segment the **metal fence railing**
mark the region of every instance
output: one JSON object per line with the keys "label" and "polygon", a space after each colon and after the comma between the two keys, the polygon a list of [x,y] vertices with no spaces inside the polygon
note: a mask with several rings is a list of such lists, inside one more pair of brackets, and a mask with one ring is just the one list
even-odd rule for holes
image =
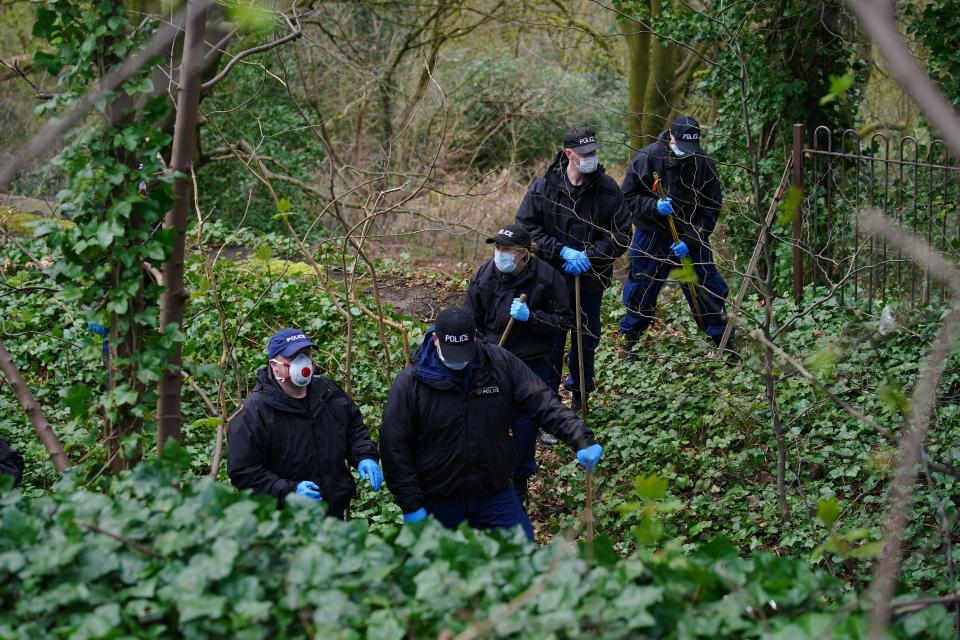
{"label": "metal fence railing", "polygon": [[825,126],[816,127],[806,141],[803,125],[794,125],[793,148],[793,186],[802,190],[800,209],[793,221],[793,296],[799,302],[807,285],[833,291],[843,303],[873,303],[899,299],[913,304],[930,302],[932,297],[944,295],[944,288],[883,241],[860,231],[855,213],[871,206],[927,239],[937,249],[960,258],[960,169],[941,140],[922,141],[908,135],[895,140],[879,132],[862,140],[855,131],[847,129],[836,136]]}

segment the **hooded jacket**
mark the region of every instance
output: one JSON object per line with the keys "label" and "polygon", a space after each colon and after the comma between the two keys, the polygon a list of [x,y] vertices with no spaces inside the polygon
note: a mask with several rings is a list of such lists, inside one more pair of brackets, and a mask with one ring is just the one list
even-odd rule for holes
{"label": "hooded jacket", "polygon": [[282,507],[285,498],[302,481],[308,480],[317,484],[328,507],[328,515],[341,518],[355,491],[355,483],[347,465],[354,468],[364,459],[379,460],[377,448],[370,439],[358,407],[334,381],[318,376],[313,377],[304,399],[291,398],[281,389],[267,366],[257,371],[257,383],[253,391],[244,401],[243,410],[230,424],[228,454],[228,473],[237,490],[252,489],[254,494],[274,496]]}
{"label": "hooded jacket", "polygon": [[452,498],[483,498],[497,494],[509,486],[517,463],[517,455],[508,429],[515,412],[524,412],[534,422],[578,450],[594,444],[593,434],[522,361],[508,351],[478,338],[478,355],[464,371],[454,372],[440,362],[430,329],[416,354],[414,363],[399,373],[391,387],[385,411],[381,435],[385,479],[403,513],[411,513],[422,507],[425,499]]}
{"label": "hooded jacket", "polygon": [[568,160],[561,151],[543,177],[537,179],[529,188],[517,212],[516,221],[529,231],[537,245],[537,255],[563,274],[572,292],[574,278],[562,270],[564,260],[559,256],[564,246],[586,252],[591,264],[590,270],[581,276],[581,288],[588,291],[603,291],[611,282],[613,262],[628,248],[631,228],[630,214],[625,205],[621,190],[602,165],[593,173],[584,175],[580,185],[572,186],[566,175]]}
{"label": "hooded jacket", "polygon": [[678,158],[672,154],[669,145],[669,131],[663,131],[657,141],[640,149],[634,157],[624,179],[622,190],[634,223],[638,228],[667,242],[673,242],[666,217],[658,214],[655,207],[659,198],[653,188],[653,172],[658,173],[671,200],[674,210],[673,218],[679,235],[684,242],[706,244],[717,223],[722,201],[722,191],[714,160],[702,155]]}
{"label": "hooded jacket", "polygon": [[22,479],[24,468],[24,458],[4,440],[0,440],[0,474],[10,475],[14,480],[14,486],[18,486]]}
{"label": "hooded jacket", "polygon": [[527,321],[515,321],[504,347],[522,360],[528,361],[546,358],[549,352],[553,336],[566,334],[573,323],[573,313],[569,304],[569,295],[566,282],[559,272],[544,261],[532,257],[526,266],[518,273],[505,273],[498,271],[492,258],[478,270],[470,284],[465,299],[464,308],[474,315],[479,331],[489,343],[497,344],[510,319],[510,308],[514,299],[525,293],[530,315]]}

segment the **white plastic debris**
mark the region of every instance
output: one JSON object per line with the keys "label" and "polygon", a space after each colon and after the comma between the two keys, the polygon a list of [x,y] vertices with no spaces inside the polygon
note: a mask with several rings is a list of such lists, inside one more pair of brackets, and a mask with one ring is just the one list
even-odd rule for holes
{"label": "white plastic debris", "polygon": [[892,334],[896,329],[896,322],[893,316],[891,306],[887,305],[882,309],[878,329],[880,336],[887,336]]}

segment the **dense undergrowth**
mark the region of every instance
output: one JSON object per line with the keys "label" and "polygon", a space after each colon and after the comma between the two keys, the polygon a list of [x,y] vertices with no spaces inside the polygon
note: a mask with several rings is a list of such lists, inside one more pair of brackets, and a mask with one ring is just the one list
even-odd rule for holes
{"label": "dense undergrowth", "polygon": [[[105,380],[99,337],[86,328],[85,312],[58,301],[51,279],[8,243],[1,256],[0,327],[5,341],[77,467],[60,483],[7,385],[0,388],[0,436],[12,442],[29,460],[23,489],[3,494],[0,524],[0,637],[172,637],[271,637],[404,637],[462,630],[477,620],[496,618],[498,633],[523,636],[784,637],[861,637],[865,619],[857,595],[867,584],[885,510],[885,495],[895,451],[787,369],[777,370],[778,405],[788,434],[787,522],[779,514],[774,486],[774,444],[755,345],[740,339],[741,365],[713,358],[671,287],[663,300],[662,319],[646,337],[636,364],[625,360],[612,329],[621,311],[613,288],[604,303],[606,334],[598,355],[599,383],[589,421],[606,449],[598,480],[597,540],[590,562],[561,539],[575,529],[585,499],[582,475],[563,446],[544,452],[531,506],[541,539],[555,542],[533,550],[513,536],[399,527],[399,512],[386,493],[361,489],[348,524],[327,522],[308,504],[281,511],[233,492],[221,468],[218,482],[195,478],[209,472],[215,424],[191,389],[185,387],[185,449],[113,480],[106,477],[96,397]],[[343,320],[308,268],[274,258],[275,240],[260,239],[248,258],[218,261],[212,281],[198,254],[190,262],[184,353],[187,369],[212,398],[221,379],[231,411],[251,386],[268,336],[283,325],[298,324],[321,346],[316,357],[329,374],[343,383],[346,343]],[[898,310],[899,332],[882,339],[875,331],[876,318],[864,311],[828,304],[802,317],[777,340],[782,349],[805,360],[830,388],[894,431],[940,313],[935,308]],[[934,495],[956,528],[956,481],[935,473],[935,494],[921,482],[907,536],[910,543],[902,575],[904,596],[951,591]],[[376,323],[352,307],[354,354],[350,374],[354,394],[375,437],[389,380]],[[960,371],[955,354],[948,368],[928,442],[932,459],[958,464]],[[938,606],[897,620],[897,636],[951,637],[950,614]],[[459,274],[436,276],[429,285],[440,298],[456,299],[469,265]],[[398,331],[387,330],[393,374],[403,360]],[[520,615],[505,615],[504,602],[533,587]],[[24,240],[26,249],[42,257],[47,251],[40,241]],[[415,348],[424,327],[411,321],[409,339]],[[140,442],[148,453],[155,443],[149,427]],[[793,303],[780,302],[778,318],[794,313]],[[224,335],[232,349],[220,368]]]}

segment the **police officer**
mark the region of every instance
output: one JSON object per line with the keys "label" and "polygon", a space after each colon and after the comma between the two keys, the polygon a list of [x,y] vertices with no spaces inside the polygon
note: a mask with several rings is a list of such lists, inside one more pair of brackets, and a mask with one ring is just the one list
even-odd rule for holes
{"label": "police officer", "polygon": [[7,475],[13,478],[13,487],[18,486],[22,478],[24,470],[24,458],[4,440],[0,439],[0,474]]}
{"label": "police officer", "polygon": [[257,372],[257,383],[252,393],[245,399],[241,413],[231,422],[228,452],[228,470],[232,483],[238,490],[251,489],[256,494],[274,496],[282,506],[288,494],[294,493],[305,498],[326,503],[328,516],[342,518],[355,492],[355,482],[348,467],[356,467],[361,478],[368,481],[374,490],[378,490],[383,480],[377,448],[370,439],[358,407],[333,381],[315,374],[316,368],[311,357],[311,348],[317,346],[299,329],[282,329],[269,340],[268,363]]}
{"label": "police officer", "polygon": [[485,529],[521,526],[529,539],[533,539],[533,527],[511,483],[517,464],[517,454],[507,429],[516,412],[527,414],[534,423],[558,436],[575,450],[579,464],[592,470],[603,452],[590,431],[522,361],[508,351],[477,337],[473,315],[457,308],[441,311],[417,352],[414,363],[399,374],[391,386],[380,436],[386,480],[407,523],[417,522],[431,514],[447,527],[454,528],[465,521],[474,528]]}
{"label": "police officer", "polygon": [[[479,269],[470,284],[463,308],[474,315],[479,333],[490,343],[497,344],[512,318],[513,326],[503,346],[519,358],[547,385],[555,379],[548,358],[552,341],[559,336],[564,338],[572,323],[573,313],[569,306],[567,286],[562,275],[549,265],[534,256],[529,232],[522,225],[510,224],[485,241],[495,245],[494,256]],[[512,423],[513,439],[519,461],[513,481],[520,500],[526,502],[528,480],[536,471],[535,455],[537,430],[527,416],[520,414]],[[542,439],[545,444],[556,444],[553,437]]]}
{"label": "police officer", "polygon": [[[611,282],[613,261],[625,252],[629,241],[630,219],[620,188],[597,161],[598,144],[594,130],[586,128],[576,128],[564,134],[563,148],[545,174],[530,186],[517,212],[516,221],[530,231],[537,248],[537,255],[565,274],[569,292],[570,307],[575,309],[575,276],[581,276],[581,311],[584,330],[583,346],[584,374],[587,394],[594,388],[594,356],[601,334],[600,311],[603,291]],[[577,346],[574,339],[569,350],[568,365],[570,373],[565,380],[565,386],[574,393],[574,402],[579,403],[579,374]],[[555,388],[559,385],[567,332],[555,337],[551,348],[550,361],[555,370]]]}
{"label": "police officer", "polygon": [[[682,114],[656,141],[637,152],[623,181],[623,192],[635,226],[635,230],[629,254],[629,276],[624,288],[623,301],[628,313],[621,319],[620,330],[630,351],[652,321],[659,293],[671,270],[678,267],[682,258],[689,256],[700,284],[696,289],[699,308],[695,308],[687,286],[681,287],[693,312],[702,320],[705,332],[717,345],[721,340],[725,324],[724,304],[729,288],[714,264],[709,238],[716,225],[722,203],[722,192],[714,161],[706,155],[700,144],[701,131],[696,119]],[[654,189],[654,172],[658,173],[668,197],[662,200]],[[668,216],[672,216],[681,240],[675,244],[668,225]]]}

